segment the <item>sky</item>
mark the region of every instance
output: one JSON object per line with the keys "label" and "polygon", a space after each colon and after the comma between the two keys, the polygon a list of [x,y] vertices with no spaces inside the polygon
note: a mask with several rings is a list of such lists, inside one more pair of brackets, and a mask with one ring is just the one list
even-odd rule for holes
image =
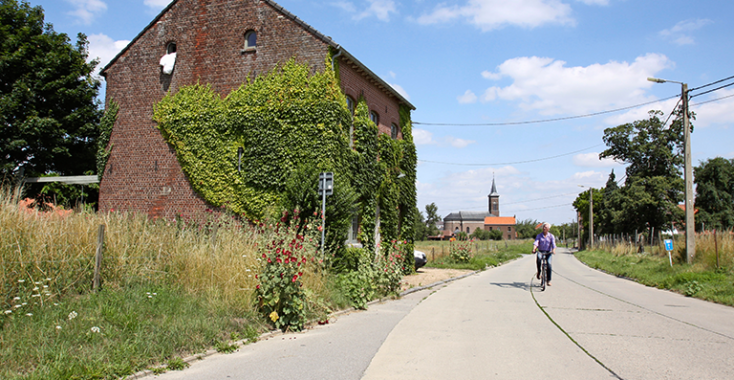
{"label": "sky", "polygon": [[[598,159],[605,147],[604,129],[646,118],[649,110],[661,110],[666,118],[673,111],[681,93],[680,83],[652,83],[648,76],[686,83],[692,90],[734,75],[733,22],[734,2],[717,0],[450,0],[438,2],[426,0],[278,0],[278,4],[336,42],[392,86],[416,107],[411,116],[418,155],[417,180],[418,208],[425,213],[425,205],[435,202],[440,216],[459,211],[486,211],[493,178],[500,196],[500,215],[560,224],[577,221],[572,203],[587,187],[602,188],[613,170],[618,181],[624,180],[625,163]],[[48,22],[75,41],[78,32],[88,36],[90,58],[98,57],[102,68],[151,22],[171,0],[29,0],[31,6],[42,5]],[[690,108],[697,115],[691,137],[693,167],[715,157],[734,158],[734,86],[703,93],[734,81],[730,80],[693,91]]]}

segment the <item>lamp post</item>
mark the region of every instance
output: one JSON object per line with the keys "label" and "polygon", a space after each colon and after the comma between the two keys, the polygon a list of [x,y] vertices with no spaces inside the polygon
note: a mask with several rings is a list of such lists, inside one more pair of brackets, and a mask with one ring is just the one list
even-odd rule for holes
{"label": "lamp post", "polygon": [[[590,234],[589,239],[589,248],[593,247],[593,188],[589,187],[588,186],[589,192],[589,204],[590,202],[589,209],[589,230]],[[583,188],[587,188],[587,186],[579,185],[578,186]]]}
{"label": "lamp post", "polygon": [[648,81],[659,83],[677,83],[681,85],[684,135],[684,154],[685,206],[685,226],[686,248],[686,254],[687,262],[691,265],[695,252],[695,242],[693,192],[691,156],[690,129],[688,113],[688,84],[681,82],[655,78],[647,78]]}

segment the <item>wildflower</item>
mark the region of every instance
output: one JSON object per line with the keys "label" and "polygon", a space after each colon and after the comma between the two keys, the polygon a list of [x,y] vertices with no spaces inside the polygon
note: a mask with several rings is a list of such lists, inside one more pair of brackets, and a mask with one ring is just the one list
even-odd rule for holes
{"label": "wildflower", "polygon": [[100,328],[96,326],[92,326],[94,327],[91,327],[91,332],[95,333],[99,333],[100,332]]}
{"label": "wildflower", "polygon": [[59,325],[57,325],[56,328],[57,330],[61,330],[63,328]]}
{"label": "wildflower", "polygon": [[18,281],[19,283],[23,283],[26,281],[23,279],[19,279]]}
{"label": "wildflower", "polygon": [[259,290],[260,289],[260,285],[258,285],[260,284],[256,285],[256,289]]}
{"label": "wildflower", "polygon": [[11,314],[12,312],[12,310],[6,310],[4,313],[7,315]]}
{"label": "wildflower", "polygon": [[16,296],[14,299],[16,301],[20,300],[21,298]]}
{"label": "wildflower", "polygon": [[28,313],[25,315],[30,317],[34,315],[31,313]]}
{"label": "wildflower", "polygon": [[70,320],[71,320],[77,317],[78,316],[77,312],[73,311],[69,313],[68,318]]}
{"label": "wildflower", "polygon": [[270,313],[269,318],[274,322],[278,320],[279,318],[279,317],[276,311],[274,311]]}

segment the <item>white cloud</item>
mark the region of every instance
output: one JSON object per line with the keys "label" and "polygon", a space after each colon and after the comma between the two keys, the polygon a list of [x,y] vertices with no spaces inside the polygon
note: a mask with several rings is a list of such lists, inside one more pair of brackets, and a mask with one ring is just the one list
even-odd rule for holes
{"label": "white cloud", "polygon": [[427,25],[450,22],[457,19],[464,20],[484,31],[488,31],[512,25],[528,28],[532,28],[547,24],[573,25],[575,22],[571,16],[571,7],[558,0],[516,0],[512,1],[498,0],[469,0],[466,4],[459,6],[449,6],[444,3],[437,5],[431,13],[422,15],[417,19],[418,23]]}
{"label": "white cloud", "polygon": [[78,19],[82,23],[86,25],[91,24],[95,17],[107,10],[107,6],[105,2],[101,0],[65,0],[76,8],[73,11],[66,13]]}
{"label": "white cloud", "polygon": [[88,60],[99,59],[99,64],[97,68],[98,70],[104,67],[124,48],[128,45],[130,41],[124,40],[115,41],[103,34],[93,34],[88,37],[89,45],[89,55]]}
{"label": "white cloud", "polygon": [[637,58],[632,63],[611,61],[605,64],[594,64],[587,66],[566,67],[566,62],[550,58],[532,57],[522,57],[510,59],[499,65],[495,73],[482,73],[485,78],[495,79],[509,77],[514,81],[511,85],[504,87],[490,87],[483,97],[483,101],[492,101],[497,98],[509,101],[519,101],[522,110],[535,110],[545,115],[564,114],[576,115],[651,101],[645,90],[654,85],[645,79],[675,65],[665,55],[651,53]]}
{"label": "white cloud", "polygon": [[391,13],[397,14],[397,11],[395,3],[393,0],[368,0],[369,4],[368,8],[354,17],[354,19],[358,20],[369,17],[373,16],[382,21],[389,21],[389,17]]}
{"label": "white cloud", "polygon": [[469,140],[448,136],[443,139],[452,146],[460,149],[477,142],[474,140]]}
{"label": "white cloud", "polygon": [[610,158],[600,159],[599,157],[599,153],[595,152],[591,152],[593,153],[580,154],[573,156],[573,163],[578,166],[585,167],[589,167],[608,168],[619,167],[623,165]]}
{"label": "white cloud", "polygon": [[679,22],[674,27],[660,31],[659,33],[663,38],[671,40],[676,44],[681,45],[687,45],[694,44],[695,40],[690,34],[695,31],[702,28],[707,25],[713,23],[713,21],[706,19],[692,19]]}
{"label": "white cloud", "polygon": [[[730,125],[734,124],[734,112],[731,111],[734,109],[734,90],[725,89],[721,89],[709,95],[706,99],[696,98],[690,102],[690,109],[697,114],[694,124],[695,127],[706,127],[717,124],[723,124]],[[715,101],[710,100],[722,99]],[[704,104],[698,105],[700,103]]]}
{"label": "white cloud", "polygon": [[402,86],[395,84],[389,83],[390,86],[407,100],[410,101],[410,97],[409,95]]}
{"label": "white cloud", "polygon": [[464,94],[457,97],[458,102],[461,104],[471,104],[476,102],[477,101],[477,97],[471,90],[467,90]]}
{"label": "white cloud", "polygon": [[171,0],[144,0],[144,5],[145,5],[154,10],[161,10],[167,6],[173,1]]}
{"label": "white cloud", "polygon": [[576,0],[583,3],[587,5],[596,5],[605,6],[609,4],[609,0]]}
{"label": "white cloud", "polygon": [[425,145],[436,144],[432,137],[432,133],[425,130],[417,128],[413,128],[412,132],[413,136],[414,143],[417,145]]}

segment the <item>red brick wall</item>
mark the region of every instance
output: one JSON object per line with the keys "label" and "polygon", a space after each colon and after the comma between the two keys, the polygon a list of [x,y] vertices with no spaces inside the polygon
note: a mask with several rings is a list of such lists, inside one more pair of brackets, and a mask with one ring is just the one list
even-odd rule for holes
{"label": "red brick wall", "polygon": [[[107,85],[106,99],[117,102],[120,108],[110,142],[112,149],[100,188],[100,210],[104,212],[112,210],[142,212],[154,217],[172,218],[177,215],[196,217],[204,214],[207,204],[191,187],[178,162],[174,150],[166,143],[152,119],[153,107],[168,92],[175,93],[180,87],[197,83],[211,84],[213,89],[224,96],[258,74],[266,73],[276,65],[295,57],[299,63],[307,63],[316,71],[323,71],[328,48],[325,42],[267,3],[255,0],[179,0],[138,38],[105,72]],[[390,123],[399,124],[397,99],[391,97],[371,84],[365,76],[343,63],[340,70],[343,90],[357,100],[363,92],[369,107],[380,115],[380,132],[390,133]],[[159,62],[170,42],[176,42],[177,56],[174,70],[171,75],[162,74]],[[245,33],[250,30],[258,32],[256,50],[243,52]]]}
{"label": "red brick wall", "polygon": [[[359,101],[360,97],[364,97],[370,111],[375,111],[379,116],[379,133],[391,134],[391,124],[393,123],[400,128],[399,104],[396,98],[379,89],[370,83],[369,79],[345,61],[341,59],[339,67],[342,90],[356,101]],[[400,132],[397,137],[402,139],[402,132]]]}

